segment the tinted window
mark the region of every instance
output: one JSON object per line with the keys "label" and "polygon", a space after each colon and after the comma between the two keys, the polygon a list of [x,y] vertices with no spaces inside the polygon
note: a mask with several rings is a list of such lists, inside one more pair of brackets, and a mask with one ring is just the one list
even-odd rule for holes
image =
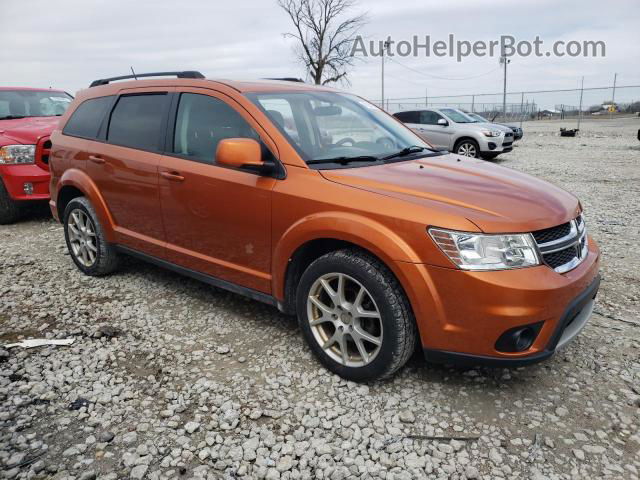
{"label": "tinted window", "polygon": [[214,163],[216,149],[220,140],[228,138],[251,138],[259,141],[259,136],[253,129],[235,110],[219,99],[205,95],[185,93],[180,96],[174,135],[174,153],[207,163]]}
{"label": "tinted window", "polygon": [[165,94],[143,94],[141,95],[129,95],[120,97],[114,109],[110,120],[107,138],[109,143],[145,150],[155,151],[159,150],[163,117],[169,96]]}
{"label": "tinted window", "polygon": [[424,111],[422,112],[421,113],[421,122],[419,123],[430,125],[437,125],[438,120],[443,118],[442,116],[435,112],[431,111]]}
{"label": "tinted window", "polygon": [[86,100],[75,110],[66,124],[63,130],[63,134],[67,135],[93,139],[97,136],[102,121],[113,98],[112,96],[107,96]]}
{"label": "tinted window", "polygon": [[400,112],[395,114],[396,117],[401,121],[405,123],[419,123],[418,120],[418,112]]}

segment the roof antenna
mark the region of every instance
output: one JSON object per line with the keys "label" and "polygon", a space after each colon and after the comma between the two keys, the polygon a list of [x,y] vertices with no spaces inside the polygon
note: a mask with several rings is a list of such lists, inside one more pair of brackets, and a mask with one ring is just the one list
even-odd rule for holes
{"label": "roof antenna", "polygon": [[137,80],[137,77],[132,66],[130,68],[134,77],[135,80]]}

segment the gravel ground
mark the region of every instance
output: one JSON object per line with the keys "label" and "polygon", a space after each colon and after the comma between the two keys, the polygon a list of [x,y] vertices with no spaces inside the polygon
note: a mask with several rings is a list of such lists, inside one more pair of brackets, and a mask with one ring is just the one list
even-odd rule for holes
{"label": "gravel ground", "polygon": [[577,194],[584,202],[587,224],[603,251],[603,280],[596,313],[580,336],[565,350],[540,365],[516,369],[457,369],[426,364],[417,356],[392,380],[363,385],[346,382],[322,369],[303,344],[295,322],[272,308],[129,259],[118,274],[100,280],[80,275],[65,251],[62,228],[44,215],[0,229],[0,345],[22,338],[75,338],[73,346],[0,350],[0,474],[6,478],[105,479],[136,478],[322,478],[555,479],[638,478],[640,469],[640,261],[637,256],[640,185],[640,145],[636,139],[640,119],[585,122],[580,138],[558,138],[559,122],[524,124],[526,137],[498,163],[543,177]]}

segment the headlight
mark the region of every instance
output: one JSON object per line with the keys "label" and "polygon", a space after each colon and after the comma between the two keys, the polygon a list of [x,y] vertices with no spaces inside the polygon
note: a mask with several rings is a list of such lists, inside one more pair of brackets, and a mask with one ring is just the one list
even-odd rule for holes
{"label": "headlight", "polygon": [[6,146],[0,147],[0,164],[31,164],[35,163],[35,145],[10,145]]}
{"label": "headlight", "polygon": [[450,260],[461,269],[470,270],[497,270],[517,268],[539,265],[540,263],[534,240],[530,234],[515,234],[493,235],[460,232],[431,228],[429,233],[435,242]]}
{"label": "headlight", "polygon": [[485,136],[490,137],[499,137],[502,133],[502,131],[498,130],[482,130],[482,132]]}

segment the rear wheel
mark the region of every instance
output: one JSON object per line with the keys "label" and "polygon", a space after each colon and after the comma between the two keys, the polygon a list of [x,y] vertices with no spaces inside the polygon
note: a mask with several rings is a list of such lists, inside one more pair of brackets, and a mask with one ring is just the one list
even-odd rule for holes
{"label": "rear wheel", "polygon": [[19,204],[11,199],[2,180],[0,178],[0,224],[4,225],[13,223],[21,217],[22,210]]}
{"label": "rear wheel", "polygon": [[303,274],[297,290],[297,310],[300,327],[307,342],[318,359],[331,371],[349,380],[363,381],[390,376],[403,366],[414,351],[416,342],[416,326],[408,301],[398,282],[385,265],[372,256],[357,250],[346,249],[329,253],[315,260]]}
{"label": "rear wheel", "polygon": [[454,149],[454,153],[463,156],[478,158],[480,153],[479,147],[476,141],[469,139],[463,139],[456,143]]}
{"label": "rear wheel", "polygon": [[113,246],[107,242],[97,216],[90,202],[84,197],[78,197],[71,200],[65,209],[63,222],[66,241],[69,253],[77,267],[84,273],[91,276],[99,276],[109,274],[117,268],[118,262],[118,256]]}

